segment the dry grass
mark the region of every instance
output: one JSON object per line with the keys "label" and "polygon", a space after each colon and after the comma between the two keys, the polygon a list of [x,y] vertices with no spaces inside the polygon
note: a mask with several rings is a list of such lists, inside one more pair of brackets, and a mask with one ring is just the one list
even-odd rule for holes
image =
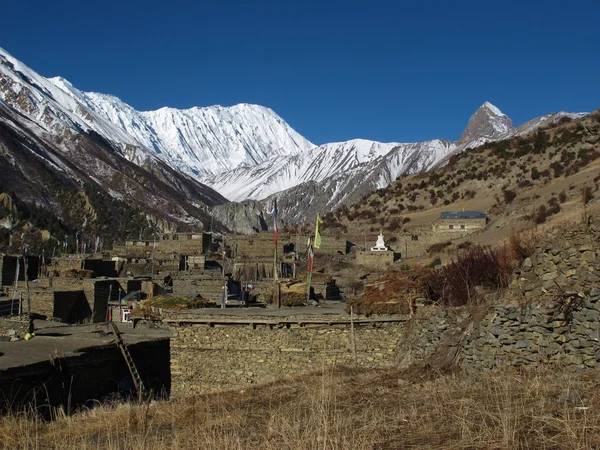
{"label": "dry grass", "polygon": [[423,279],[431,270],[421,268],[399,272],[395,271],[386,273],[377,280],[364,286],[364,291],[362,295],[354,298],[347,298],[345,310],[349,314],[351,306],[355,313],[367,315],[376,314],[408,314],[413,312],[414,303],[417,298],[426,296],[422,285]]}
{"label": "dry grass", "polygon": [[600,445],[600,408],[597,372],[580,375],[546,369],[490,373],[475,377],[455,374],[436,377],[432,373],[338,369],[240,391],[234,391],[147,405],[103,407],[47,423],[22,416],[11,416],[0,419],[0,444],[3,448],[118,449],[391,449],[418,448],[493,449],[516,448],[557,449],[585,449]]}

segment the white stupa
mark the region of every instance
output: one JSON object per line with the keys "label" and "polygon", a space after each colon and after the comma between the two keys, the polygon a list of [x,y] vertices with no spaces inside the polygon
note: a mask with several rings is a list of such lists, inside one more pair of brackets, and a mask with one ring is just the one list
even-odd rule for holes
{"label": "white stupa", "polygon": [[388,249],[385,245],[384,237],[382,233],[382,231],[381,230],[378,236],[376,244],[374,247],[371,247],[371,251],[373,252],[388,251]]}

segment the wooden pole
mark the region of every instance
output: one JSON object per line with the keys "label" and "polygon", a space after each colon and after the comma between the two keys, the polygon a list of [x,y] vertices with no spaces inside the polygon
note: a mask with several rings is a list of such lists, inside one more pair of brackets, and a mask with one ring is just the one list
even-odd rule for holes
{"label": "wooden pole", "polygon": [[16,298],[18,285],[18,280],[20,268],[20,263],[19,258],[17,258],[16,267],[14,284],[13,293],[13,298]]}
{"label": "wooden pole", "polygon": [[351,306],[350,316],[351,324],[351,334],[352,344],[353,356],[355,365],[357,365],[357,356],[356,343],[355,332],[354,323],[353,310],[353,306]]}
{"label": "wooden pole", "polygon": [[23,252],[24,270],[24,274],[27,293],[27,311],[28,317],[30,317],[31,311],[30,293],[28,275],[28,269],[26,257],[24,251]]}

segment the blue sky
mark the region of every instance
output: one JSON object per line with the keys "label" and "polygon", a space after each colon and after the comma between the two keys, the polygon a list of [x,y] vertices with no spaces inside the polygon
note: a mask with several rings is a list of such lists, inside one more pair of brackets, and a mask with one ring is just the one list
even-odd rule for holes
{"label": "blue sky", "polygon": [[458,139],[470,115],[486,100],[495,104],[519,124],[533,117],[558,110],[589,111],[600,107],[600,2],[596,1],[431,1],[237,0],[201,1],[111,1],[95,2],[34,0],[26,2],[3,2],[0,46],[44,76],[62,75],[80,89],[114,94],[141,111],[167,106],[183,108],[216,104],[255,103],[271,107],[305,137],[318,144],[360,137],[373,140],[410,142],[434,138]]}

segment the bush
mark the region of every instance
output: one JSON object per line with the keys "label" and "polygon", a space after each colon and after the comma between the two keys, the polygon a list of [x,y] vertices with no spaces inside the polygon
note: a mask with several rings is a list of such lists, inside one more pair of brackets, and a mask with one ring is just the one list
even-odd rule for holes
{"label": "bush", "polygon": [[518,186],[519,188],[523,188],[527,187],[532,186],[532,182],[528,179],[524,179],[520,181],[519,180]]}
{"label": "bush", "polygon": [[585,206],[594,196],[594,195],[590,186],[586,186],[582,188],[582,201]]}
{"label": "bush", "polygon": [[393,218],[389,223],[387,227],[390,231],[394,231],[398,230],[401,226],[401,224],[398,218]]}
{"label": "bush", "polygon": [[506,247],[495,249],[487,249],[477,245],[462,253],[448,265],[437,271],[433,271],[424,277],[424,284],[431,299],[438,302],[443,306],[452,306],[475,305],[481,303],[481,299],[474,288],[479,287],[493,289],[504,288],[508,286],[513,268]]}
{"label": "bush", "polygon": [[471,247],[474,244],[470,241],[465,241],[457,245],[457,249],[462,250],[464,250]]}
{"label": "bush", "polygon": [[556,161],[550,165],[550,168],[552,168],[554,172],[554,178],[557,178],[561,176],[564,172],[564,166],[560,163]]}
{"label": "bush", "polygon": [[536,224],[540,224],[545,222],[547,215],[546,205],[541,205],[538,209],[536,214],[534,217],[534,221]]}
{"label": "bush", "polygon": [[561,204],[566,202],[567,198],[567,194],[566,194],[565,190],[562,190],[559,194],[558,198]]}
{"label": "bush", "polygon": [[473,190],[465,190],[464,195],[463,193],[463,198],[470,199],[474,198],[476,194],[477,193]]}
{"label": "bush", "polygon": [[427,248],[427,253],[431,255],[440,252],[447,247],[451,246],[453,242],[449,241],[445,241],[447,242],[443,242],[434,244]]}
{"label": "bush", "polygon": [[506,204],[510,204],[514,199],[516,197],[516,193],[514,191],[508,190],[503,190],[504,201]]}

